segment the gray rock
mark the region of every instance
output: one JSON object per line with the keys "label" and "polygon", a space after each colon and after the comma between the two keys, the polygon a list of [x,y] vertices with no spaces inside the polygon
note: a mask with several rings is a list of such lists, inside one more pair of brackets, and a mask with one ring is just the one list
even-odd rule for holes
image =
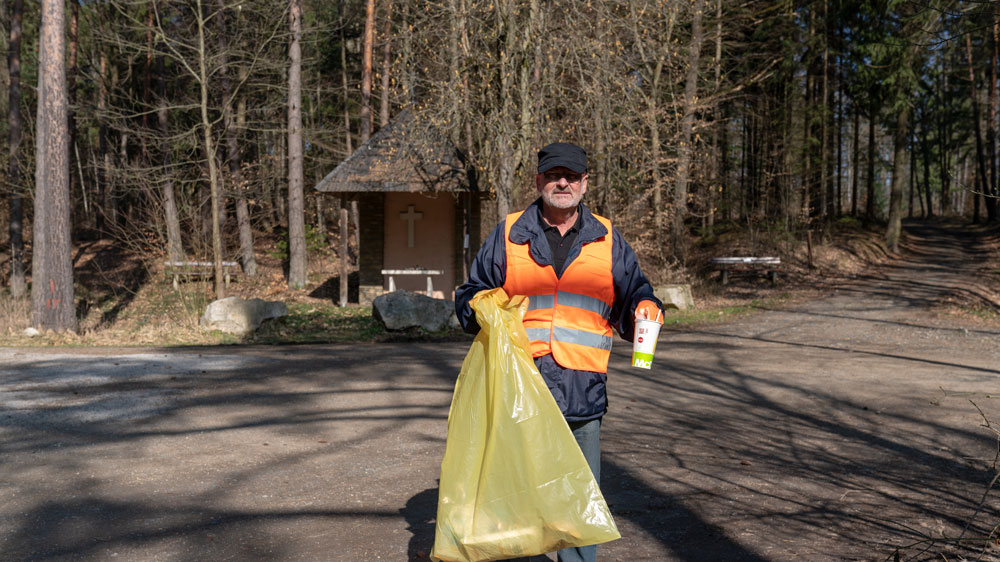
{"label": "gray rock", "polygon": [[23,331],[23,335],[30,337],[36,337],[41,336],[41,332],[33,327],[28,327]]}
{"label": "gray rock", "polygon": [[237,297],[228,297],[209,304],[201,320],[201,326],[206,329],[216,330],[239,335],[246,335],[255,332],[265,320],[286,316],[288,311],[285,303],[278,301],[266,301],[256,298],[248,300]]}
{"label": "gray rock", "polygon": [[450,325],[454,327],[457,323],[454,311],[454,301],[432,298],[422,294],[401,290],[381,295],[375,298],[372,305],[372,316],[380,321],[387,330],[400,330],[417,326],[429,331],[439,331]]}
{"label": "gray rock", "polygon": [[682,310],[693,308],[694,304],[690,284],[675,284],[673,285],[667,285],[656,287],[654,291],[655,296],[663,302],[665,308],[672,308]]}

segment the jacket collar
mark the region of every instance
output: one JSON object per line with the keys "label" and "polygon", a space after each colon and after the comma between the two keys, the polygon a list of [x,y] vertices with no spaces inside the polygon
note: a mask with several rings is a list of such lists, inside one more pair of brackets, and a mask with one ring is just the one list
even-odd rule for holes
{"label": "jacket collar", "polygon": [[[536,262],[541,265],[552,265],[552,259],[547,240],[545,236],[541,216],[542,198],[538,198],[530,205],[526,209],[511,227],[509,239],[516,244],[530,243],[530,253]],[[582,202],[579,207],[580,213],[580,229],[577,240],[570,252],[568,263],[574,257],[579,254],[579,247],[583,245],[594,241],[608,234],[607,228],[599,221],[593,215]]]}

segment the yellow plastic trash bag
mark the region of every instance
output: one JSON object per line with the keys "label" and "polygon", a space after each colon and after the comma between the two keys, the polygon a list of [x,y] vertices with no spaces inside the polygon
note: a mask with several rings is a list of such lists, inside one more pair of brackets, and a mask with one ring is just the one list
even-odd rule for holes
{"label": "yellow plastic trash bag", "polygon": [[489,561],[542,554],[567,547],[602,543],[621,537],[585,459],[555,401],[532,360],[522,319],[528,305],[525,296],[509,298],[501,288],[479,293],[470,303],[482,328],[471,347],[458,378],[449,414],[446,446],[442,464],[433,560],[456,562]]}

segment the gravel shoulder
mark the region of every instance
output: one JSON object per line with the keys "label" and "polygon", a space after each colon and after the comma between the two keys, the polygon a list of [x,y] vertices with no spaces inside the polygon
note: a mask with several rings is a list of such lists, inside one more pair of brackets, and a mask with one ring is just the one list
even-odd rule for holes
{"label": "gravel shoulder", "polygon": [[[1000,520],[1000,503],[986,491],[997,470],[997,433],[986,422],[1000,424],[1000,327],[939,312],[950,299],[994,299],[982,277],[983,249],[975,235],[942,224],[910,223],[906,247],[897,259],[847,280],[831,280],[821,296],[724,324],[664,330],[651,372],[629,369],[626,343],[617,342],[612,360],[610,412],[604,422],[603,489],[624,538],[601,547],[601,560],[700,561],[890,560],[897,547],[903,560],[975,558],[985,548],[984,560],[1000,558],[987,535]],[[433,538],[438,476],[453,385],[467,349],[466,343],[380,344],[168,349],[0,349],[0,555],[4,561],[214,561],[427,560]],[[941,537],[970,539],[964,550]]]}

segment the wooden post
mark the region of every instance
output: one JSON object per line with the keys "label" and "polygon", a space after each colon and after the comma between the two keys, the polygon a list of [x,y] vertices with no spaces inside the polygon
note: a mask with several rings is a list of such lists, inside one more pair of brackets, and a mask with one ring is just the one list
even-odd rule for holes
{"label": "wooden post", "polygon": [[812,246],[812,234],[811,230],[807,230],[807,253],[808,267],[812,270],[814,267],[813,255]]}
{"label": "wooden post", "polygon": [[347,305],[348,299],[348,237],[349,237],[347,200],[345,195],[341,194],[340,199],[339,228],[340,236],[340,246],[339,250],[340,266],[340,295],[339,304],[342,308]]}

